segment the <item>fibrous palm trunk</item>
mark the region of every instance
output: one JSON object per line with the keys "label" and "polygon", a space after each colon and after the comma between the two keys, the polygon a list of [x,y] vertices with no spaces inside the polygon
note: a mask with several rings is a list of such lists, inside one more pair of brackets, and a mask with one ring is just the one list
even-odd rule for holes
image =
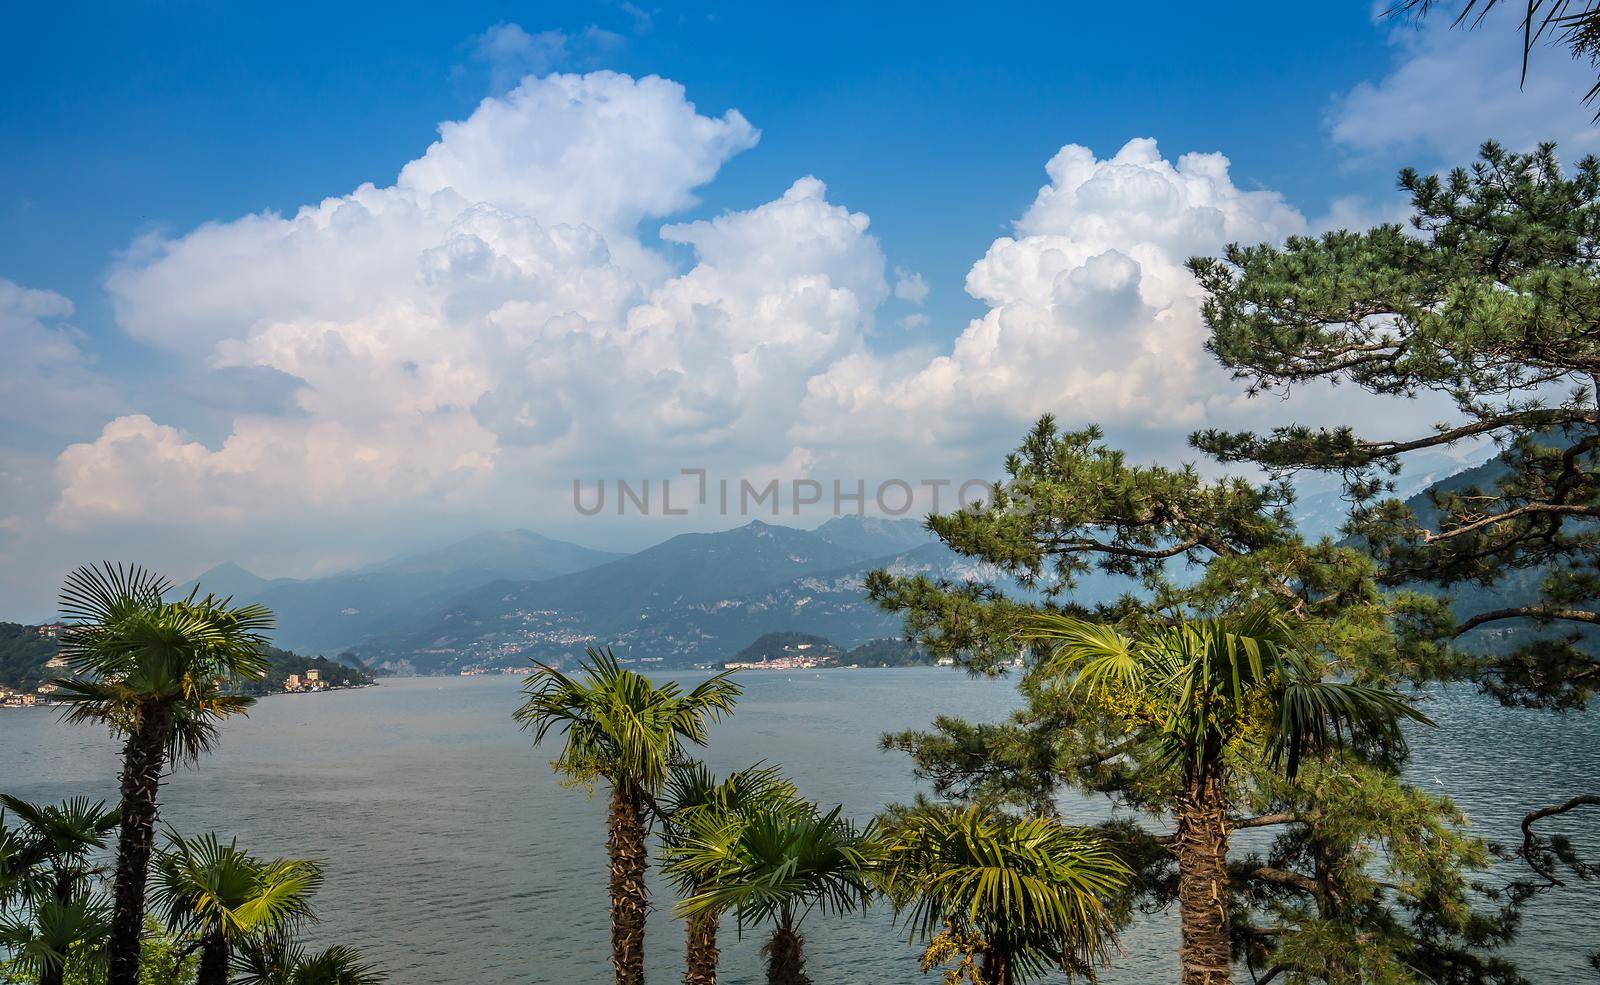
{"label": "fibrous palm trunk", "polygon": [[1014,985],[1015,979],[1013,975],[1009,956],[999,951],[990,949],[984,952],[981,971],[983,985]]}
{"label": "fibrous palm trunk", "polygon": [[230,949],[227,939],[219,932],[214,932],[206,938],[201,951],[201,960],[197,972],[196,985],[227,985],[230,966]]}
{"label": "fibrous palm trunk", "polygon": [[113,890],[113,912],[108,943],[108,985],[138,985],[148,869],[153,847],[159,785],[166,760],[167,733],[171,722],[171,710],[162,704],[144,709],[137,726],[126,740],[121,778],[121,818]]}
{"label": "fibrous palm trunk", "polygon": [[47,965],[40,970],[38,981],[39,985],[63,985],[65,973],[65,959],[57,963]]}
{"label": "fibrous palm trunk", "polygon": [[1217,769],[1204,769],[1191,778],[1179,803],[1175,847],[1179,870],[1178,894],[1181,932],[1180,957],[1182,985],[1226,985],[1230,980],[1232,966],[1228,906],[1226,793]]}
{"label": "fibrous palm trunk", "polygon": [[645,925],[648,900],[645,880],[647,865],[647,843],[641,800],[637,793],[620,784],[613,788],[608,817],[609,827],[607,846],[610,863],[610,885],[612,936],[612,960],[618,985],[642,985],[644,978],[643,964]]}
{"label": "fibrous palm trunk", "polygon": [[803,937],[793,928],[791,920],[785,919],[779,922],[767,944],[762,948],[768,958],[768,985],[812,985],[811,979],[805,974],[803,947]]}
{"label": "fibrous palm trunk", "polygon": [[715,913],[705,913],[687,920],[686,970],[683,979],[684,985],[716,985],[719,956],[717,938],[719,918]]}

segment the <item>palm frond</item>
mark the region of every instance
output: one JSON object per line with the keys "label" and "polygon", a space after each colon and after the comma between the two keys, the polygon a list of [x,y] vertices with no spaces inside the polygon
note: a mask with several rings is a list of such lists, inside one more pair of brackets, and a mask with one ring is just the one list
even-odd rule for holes
{"label": "palm frond", "polygon": [[816,810],[761,810],[743,818],[698,818],[691,833],[664,867],[668,874],[692,882],[696,890],[678,902],[674,912],[682,917],[733,911],[741,927],[777,920],[793,925],[812,909],[841,914],[867,905],[872,897],[874,861],[872,832],[858,832],[837,806],[825,814]]}
{"label": "palm frond", "polygon": [[76,569],[66,580],[61,605],[67,626],[62,635],[61,652],[77,676],[55,681],[57,699],[67,706],[61,714],[67,722],[99,722],[122,734],[134,732],[154,713],[173,724],[163,737],[172,761],[191,760],[211,747],[217,720],[246,711],[252,699],[228,692],[230,682],[237,679],[260,679],[266,672],[267,631],[273,626],[272,612],[261,605],[233,606],[230,599],[192,594],[180,601],[165,601],[171,583],[147,570],[108,563]]}
{"label": "palm frond", "polygon": [[1136,642],[1107,625],[1049,612],[1036,613],[1024,626],[1020,634],[1027,642],[1044,644],[1050,649],[1043,663],[1044,668],[1059,673],[1071,673],[1074,687],[1083,686],[1093,693],[1115,683],[1130,684],[1140,675],[1140,656]]}
{"label": "palm frond", "polygon": [[302,960],[295,969],[291,981],[291,985],[381,985],[386,979],[376,966],[364,960],[355,949],[342,945],[337,945]]}
{"label": "palm frond", "polygon": [[193,930],[199,937],[216,932],[235,942],[279,931],[313,916],[310,900],[322,883],[321,868],[308,860],[260,860],[238,847],[236,839],[224,844],[213,833],[190,839],[169,830],[167,848],[158,854],[152,867],[153,883],[152,902],[167,913],[168,928],[175,931]]}
{"label": "palm frond", "polygon": [[1309,679],[1288,682],[1278,700],[1277,714],[1268,748],[1270,761],[1281,766],[1292,780],[1305,756],[1326,753],[1345,743],[1346,738],[1377,744],[1392,752],[1403,753],[1407,745],[1401,723],[1409,721],[1431,726],[1433,722],[1399,695],[1389,691],[1347,683]]}
{"label": "palm frond", "polygon": [[1348,738],[1403,749],[1402,721],[1428,722],[1397,693],[1325,680],[1314,657],[1299,647],[1292,628],[1272,606],[1257,604],[1214,619],[1176,619],[1129,636],[1109,626],[1054,614],[1038,614],[1023,629],[1023,639],[1049,645],[1049,654],[1036,671],[1069,681],[1071,689],[1085,688],[1090,697],[1106,698],[1116,689],[1118,703],[1110,710],[1122,714],[1167,763],[1193,776],[1216,763],[1229,743],[1246,730],[1260,703],[1271,710],[1266,749],[1272,762],[1293,778],[1304,756],[1332,751]]}
{"label": "palm frond", "polygon": [[1124,889],[1132,873],[1097,835],[1044,818],[1015,818],[983,806],[930,805],[913,811],[896,821],[884,836],[879,881],[915,940],[931,941],[944,932],[983,940],[985,947],[1001,949],[1025,976],[1038,973],[1053,965],[1083,969],[1104,958],[1115,931],[1107,903]]}
{"label": "palm frond", "polygon": [[672,765],[682,761],[685,745],[704,745],[710,724],[731,711],[741,688],[725,673],[706,680],[685,695],[673,681],[657,685],[645,676],[621,667],[612,651],[590,649],[575,678],[539,662],[523,689],[526,699],[513,715],[523,728],[533,732],[535,744],[541,744],[554,729],[566,739],[554,765],[557,770],[585,781],[599,775],[652,797],[667,783]]}

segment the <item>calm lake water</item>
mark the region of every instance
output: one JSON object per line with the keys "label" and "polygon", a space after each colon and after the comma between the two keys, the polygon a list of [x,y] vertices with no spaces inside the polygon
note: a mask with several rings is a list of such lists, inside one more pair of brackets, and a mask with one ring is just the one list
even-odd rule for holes
{"label": "calm lake water", "polygon": [[[510,719],[520,678],[395,679],[366,690],[265,698],[248,718],[225,725],[220,750],[196,768],[177,771],[164,788],[162,820],[185,832],[233,833],[258,853],[324,858],[329,872],[314,940],[357,944],[402,983],[600,982],[608,978],[602,797],[562,788],[546,765],[555,749],[535,751]],[[718,727],[705,757],[720,771],[764,760],[784,763],[809,798],[838,804],[863,821],[886,802],[907,800],[917,791],[903,756],[878,751],[877,737],[886,730],[925,726],[938,712],[997,720],[1017,702],[1011,683],[974,680],[952,671],[905,669],[744,674],[746,693],[735,716]],[[1487,837],[1512,840],[1526,808],[1600,787],[1600,718],[1507,711],[1471,693],[1439,695],[1428,708],[1441,727],[1415,740],[1415,779],[1456,798]],[[103,731],[60,725],[52,711],[0,711],[0,790],[40,801],[78,795],[114,799],[117,746]],[[916,953],[879,910],[862,919],[809,919],[805,928],[813,978],[820,982],[937,983],[917,972]],[[1582,956],[1596,946],[1600,891],[1589,887],[1560,891],[1533,913],[1516,953],[1529,979],[1553,983],[1595,981]],[[1148,985],[1175,980],[1176,933],[1170,916],[1157,915],[1132,928],[1104,982]],[[652,981],[671,982],[679,977],[682,934],[663,907],[652,918],[648,951]],[[724,935],[724,982],[760,981],[759,932],[738,941],[730,928]],[[1555,825],[1598,848],[1593,814]]]}

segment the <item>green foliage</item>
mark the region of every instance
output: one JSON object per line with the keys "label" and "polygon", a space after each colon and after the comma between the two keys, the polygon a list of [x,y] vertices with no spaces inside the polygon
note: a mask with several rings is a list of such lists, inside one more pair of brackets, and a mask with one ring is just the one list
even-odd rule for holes
{"label": "green foliage", "polygon": [[312,916],[310,899],[322,883],[321,867],[311,861],[280,859],[270,861],[258,859],[238,847],[236,839],[223,844],[214,833],[190,839],[169,831],[168,846],[153,862],[154,887],[153,902],[167,913],[167,930],[201,939],[216,937],[236,946],[254,936],[274,933]]}
{"label": "green foliage", "polygon": [[[821,660],[837,660],[841,652],[833,643],[824,637],[802,632],[786,631],[765,633],[741,650],[732,658],[732,662],[757,662],[787,656],[801,654]],[[807,645],[804,651],[798,649],[798,645]]]}
{"label": "green foliage", "polygon": [[965,948],[966,956],[994,953],[1004,957],[1019,982],[1055,967],[1088,975],[1107,955],[1115,926],[1107,902],[1121,893],[1131,873],[1098,835],[1042,817],[1015,818],[983,806],[924,805],[893,819],[882,839],[880,883],[910,930],[911,939],[927,942],[924,967],[947,963]]}
{"label": "green foliage", "polygon": [[705,913],[733,912],[741,927],[773,922],[792,929],[812,910],[841,914],[867,905],[872,895],[873,843],[869,833],[858,832],[837,806],[824,814],[812,804],[796,802],[767,806],[737,815],[710,813],[690,817],[663,871],[673,878],[696,889],[674,906],[676,915],[692,917]]}
{"label": "green foliage", "polygon": [[386,977],[350,946],[337,945],[315,953],[310,952],[280,931],[247,941],[236,956],[234,964],[234,985],[381,985]]}
{"label": "green foliage", "polygon": [[[1312,382],[1348,383],[1397,400],[1432,394],[1453,404],[1457,419],[1396,437],[1368,438],[1348,427],[1318,428],[1291,423],[1264,434],[1202,431],[1191,438],[1195,446],[1226,461],[1251,461],[1283,476],[1305,468],[1341,474],[1353,504],[1347,531],[1377,559],[1384,584],[1433,586],[1437,595],[1410,599],[1416,635],[1477,650],[1488,627],[1518,629],[1518,645],[1477,659],[1442,660],[1437,667],[1478,680],[1508,700],[1566,708],[1581,705],[1600,681],[1600,665],[1578,631],[1600,624],[1600,472],[1600,248],[1600,161],[1585,157],[1567,174],[1549,144],[1530,154],[1510,153],[1490,142],[1475,163],[1442,176],[1403,171],[1400,185],[1412,195],[1414,236],[1393,225],[1290,239],[1284,246],[1231,246],[1221,258],[1196,259],[1190,264],[1207,292],[1208,348],[1254,391],[1285,391]],[[1404,503],[1387,494],[1407,452],[1490,438],[1499,446],[1498,464],[1470,485],[1442,485],[1423,503]],[[1481,590],[1481,607],[1457,613],[1439,596],[1462,587]],[[1523,598],[1507,605],[1507,590]]]}
{"label": "green foliage", "polygon": [[1293,779],[1303,758],[1342,748],[1346,731],[1359,746],[1399,752],[1405,747],[1400,721],[1429,721],[1397,695],[1377,688],[1325,680],[1311,658],[1299,650],[1287,621],[1270,609],[1260,607],[1214,620],[1179,620],[1131,638],[1110,626],[1042,612],[1022,631],[1023,639],[1050,647],[1037,672],[1073,693],[1082,687],[1084,700],[1099,701],[1112,713],[1128,721],[1131,734],[1155,744],[1159,760],[1190,776],[1203,773],[1233,745],[1253,737],[1271,764]]}
{"label": "green foliage", "polygon": [[[805,807],[793,782],[784,775],[779,767],[755,765],[718,780],[703,763],[696,761],[674,769],[656,808],[665,820],[663,855],[664,873],[682,896],[692,895],[715,883],[726,871],[713,872],[702,857],[697,863],[696,839],[707,832],[725,832],[757,815],[801,811]],[[737,864],[732,854],[723,858],[731,866]]]}
{"label": "green foliage", "polygon": [[[1449,800],[1404,783],[1389,770],[1348,758],[1310,762],[1297,783],[1262,778],[1252,808],[1281,811],[1295,820],[1264,854],[1236,860],[1234,869],[1254,919],[1236,928],[1240,949],[1259,967],[1283,966],[1289,980],[1317,980],[1330,952],[1344,955],[1346,970],[1362,982],[1416,983],[1419,970],[1435,983],[1520,983],[1524,979],[1495,951],[1513,937],[1521,918],[1516,899],[1475,884],[1489,878],[1490,854],[1482,840],[1472,836],[1466,816]],[[1319,906],[1292,874],[1302,871],[1339,889],[1336,907]],[[1285,924],[1301,928],[1288,947],[1278,947],[1257,929]]]}
{"label": "green foliage", "polygon": [[[209,938],[220,937],[234,947],[235,967],[241,985],[379,985],[383,977],[351,948],[340,945],[310,956],[291,935],[299,924],[314,918],[310,898],[321,885],[321,868],[305,860],[260,860],[212,835],[189,839],[171,833],[168,848],[154,860],[155,902],[167,912],[165,926],[146,921],[139,980],[145,985],[190,985],[195,979],[194,949]],[[112,911],[105,890],[108,873],[104,859],[121,818],[117,809],[79,797],[57,804],[34,804],[0,794],[0,976],[0,982],[23,984],[52,979],[70,985],[97,985],[106,981],[106,950]]]}
{"label": "green foliage", "polygon": [[91,880],[97,873],[92,856],[105,845],[121,819],[117,811],[83,797],[56,804],[32,804],[9,795],[0,795],[0,947],[9,955],[6,970],[43,978],[51,972],[58,976],[75,964],[92,965],[101,961],[103,941],[108,930],[109,907]]}
{"label": "green foliage", "polygon": [[851,650],[839,661],[843,664],[870,667],[931,666],[936,660],[930,652],[903,639],[886,638],[871,640]]}
{"label": "green foliage", "polygon": [[685,693],[673,681],[657,685],[645,676],[622,668],[609,650],[590,650],[580,667],[581,675],[575,679],[548,665],[535,662],[535,672],[522,689],[527,699],[515,714],[516,721],[534,733],[536,743],[542,742],[551,729],[558,726],[566,741],[553,766],[557,771],[585,784],[602,777],[615,786],[653,796],[666,784],[672,764],[682,759],[686,744],[704,745],[710,724],[731,711],[741,689],[728,673],[717,674]]}
{"label": "green foliage", "polygon": [[[1485,849],[1464,830],[1456,834],[1475,849],[1447,856],[1457,879],[1435,879],[1432,892],[1413,898],[1378,892],[1363,908],[1339,909],[1349,882],[1386,876],[1384,812],[1373,804],[1374,827],[1311,856],[1300,850],[1322,805],[1340,795],[1311,781],[1330,762],[1396,779],[1405,755],[1394,721],[1416,715],[1384,686],[1438,675],[1453,656],[1426,635],[1396,633],[1396,618],[1430,619],[1429,600],[1382,590],[1379,565],[1355,543],[1304,542],[1287,513],[1293,492],[1286,481],[1207,480],[1195,468],[1133,465],[1102,441],[1098,428],[1064,433],[1045,417],[1006,462],[1007,480],[992,501],[928,520],[930,527],[952,547],[1033,588],[1033,597],[1008,597],[990,584],[954,584],[875,571],[867,585],[878,604],[900,613],[913,640],[984,674],[1020,662],[1024,707],[1002,723],[976,723],[940,716],[930,729],[885,737],[941,795],[1052,814],[1066,789],[1098,793],[1161,824],[1185,804],[1186,774],[1194,762],[1224,763],[1222,801],[1235,807],[1227,827],[1263,828],[1284,868],[1256,865],[1231,879],[1234,953],[1264,970],[1287,962],[1339,981],[1352,941],[1360,940],[1398,963],[1412,962],[1414,981],[1445,970],[1480,947],[1473,920],[1495,918],[1495,903],[1466,879]],[[1144,907],[1161,908],[1175,899],[1172,847],[1136,824],[1124,821],[1106,830],[1133,873]],[[1074,599],[1077,576],[1094,569],[1126,578],[1129,591],[1114,603],[1090,608]],[[1242,646],[1234,634],[1193,630],[1231,612],[1261,613],[1266,645]],[[1419,807],[1444,825],[1454,808],[1423,799]],[[1373,871],[1331,863],[1337,857],[1366,857]]]}
{"label": "green foliage", "polygon": [[233,682],[233,688],[241,693],[258,696],[283,690],[285,680],[291,673],[304,678],[308,670],[316,669],[322,681],[332,687],[349,687],[373,683],[374,677],[362,666],[355,666],[322,656],[306,656],[268,646],[265,652],[268,666],[265,673],[258,679],[243,678]]}
{"label": "green foliage", "polygon": [[10,956],[4,966],[6,971],[41,979],[49,972],[81,965],[99,965],[101,944],[109,930],[110,908],[102,897],[79,890],[67,898],[47,897],[30,903],[25,914],[9,914],[0,920],[0,947]]}
{"label": "green foliage", "polygon": [[57,641],[53,638],[40,635],[37,626],[0,622],[0,683],[24,691],[31,691],[46,682],[48,674],[45,664],[57,654]]}

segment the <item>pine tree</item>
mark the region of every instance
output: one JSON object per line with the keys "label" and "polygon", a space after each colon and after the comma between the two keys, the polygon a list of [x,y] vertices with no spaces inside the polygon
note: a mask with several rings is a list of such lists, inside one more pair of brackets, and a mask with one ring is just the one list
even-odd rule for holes
{"label": "pine tree", "polygon": [[[941,717],[930,731],[887,736],[886,745],[910,753],[915,769],[944,795],[974,801],[1002,799],[1045,813],[1057,809],[1064,788],[1100,795],[1144,818],[1107,827],[1129,862],[1138,865],[1146,906],[1168,906],[1177,889],[1166,823],[1183,792],[1181,770],[1135,726],[1137,698],[1078,689],[1018,645],[1042,609],[1133,627],[1168,625],[1176,614],[1202,617],[1269,603],[1326,671],[1362,684],[1380,684],[1425,672],[1434,650],[1408,644],[1391,630],[1393,602],[1379,589],[1377,565],[1358,548],[1300,539],[1287,510],[1292,492],[1284,482],[1207,481],[1192,467],[1137,466],[1104,444],[1097,428],[1064,433],[1045,417],[1010,458],[992,501],[928,520],[930,528],[953,549],[997,568],[1025,589],[1008,595],[988,583],[958,583],[874,571],[867,588],[879,605],[902,614],[910,637],[978,672],[994,672],[1019,654],[1029,657],[1019,685],[1026,705],[1004,723],[975,723]],[[1305,763],[1292,781],[1271,761],[1267,722],[1244,711],[1227,780],[1228,832],[1254,828],[1265,850],[1252,856],[1236,841],[1228,860],[1233,954],[1260,975],[1334,982],[1519,982],[1521,977],[1493,952],[1513,931],[1517,914],[1482,897],[1471,885],[1490,859],[1453,804],[1401,782],[1402,751],[1390,743],[1355,740]],[[1091,570],[1127,578],[1129,591],[1115,602],[1090,608],[1074,602],[1074,592]]]}
{"label": "pine tree", "polygon": [[[1190,263],[1206,289],[1211,351],[1255,392],[1279,391],[1319,381],[1349,384],[1400,400],[1434,393],[1454,404],[1456,419],[1395,436],[1359,436],[1350,428],[1280,427],[1265,435],[1204,430],[1193,437],[1195,446],[1223,460],[1255,462],[1281,475],[1308,468],[1342,474],[1355,506],[1348,531],[1366,542],[1389,585],[1424,583],[1447,589],[1469,586],[1528,593],[1511,604],[1484,605],[1438,627],[1454,639],[1483,628],[1512,634],[1519,644],[1475,669],[1489,686],[1514,701],[1562,707],[1580,706],[1600,681],[1600,661],[1577,631],[1600,624],[1600,472],[1600,168],[1591,156],[1566,177],[1550,144],[1531,154],[1513,154],[1487,143],[1477,163],[1442,177],[1403,171],[1400,184],[1413,195],[1415,236],[1394,225],[1290,240],[1285,246],[1230,247],[1224,256]],[[1407,452],[1493,439],[1501,452],[1477,482],[1436,492],[1420,511],[1387,495]]]}
{"label": "pine tree", "polygon": [[[1399,185],[1412,196],[1412,231],[1394,225],[1291,239],[1283,246],[1230,247],[1222,257],[1190,262],[1206,291],[1210,350],[1256,393],[1315,383],[1349,384],[1396,401],[1395,422],[1416,418],[1400,410],[1405,399],[1428,395],[1454,406],[1451,420],[1390,435],[1360,435],[1352,429],[1286,425],[1265,434],[1205,431],[1192,436],[1193,445],[1226,461],[1255,463],[1280,476],[1311,469],[1341,475],[1353,506],[1346,531],[1377,560],[1384,585],[1422,587],[1430,594],[1409,596],[1404,628],[1417,639],[1447,644],[1440,675],[1474,681],[1509,704],[1565,710],[1586,706],[1600,682],[1600,332],[1600,161],[1588,156],[1566,173],[1550,144],[1520,155],[1488,142],[1474,163],[1441,176],[1402,171]],[[1499,452],[1489,463],[1408,503],[1393,497],[1393,478],[1410,452],[1489,440]],[[1579,877],[1593,873],[1562,844],[1530,832],[1521,852],[1548,884],[1557,862]],[[1600,805],[1598,790],[1529,813],[1529,827],[1555,814]]]}

